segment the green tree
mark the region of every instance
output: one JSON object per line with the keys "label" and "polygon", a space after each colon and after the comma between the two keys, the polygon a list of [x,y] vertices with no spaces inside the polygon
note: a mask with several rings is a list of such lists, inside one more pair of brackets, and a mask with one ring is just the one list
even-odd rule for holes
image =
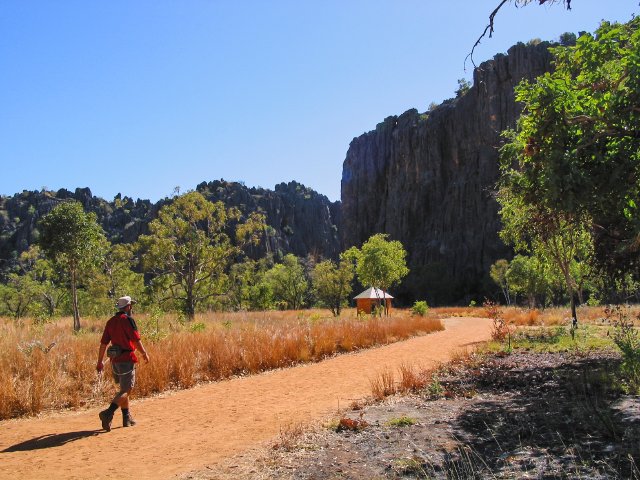
{"label": "green tree", "polygon": [[108,283],[108,296],[113,305],[119,297],[127,295],[131,296],[139,301],[144,293],[144,278],[143,274],[134,272],[132,268],[136,263],[134,255],[134,246],[130,244],[116,244],[111,247],[104,260],[104,270]]}
{"label": "green tree", "polygon": [[226,293],[227,272],[228,266],[242,253],[242,249],[247,243],[256,242],[258,237],[251,234],[249,223],[257,226],[256,217],[251,217],[251,222],[241,222],[236,224],[236,243],[233,243],[227,232],[232,222],[240,222],[240,212],[236,209],[227,209],[222,202],[211,203],[198,192],[189,192],[178,197],[170,204],[161,208],[156,219],[149,224],[150,235],[140,236],[139,245],[143,253],[142,262],[145,271],[155,276],[154,285],[163,291],[160,300],[175,302],[188,319],[192,320],[199,305],[214,297],[221,296]]}
{"label": "green tree", "polygon": [[562,46],[575,46],[577,38],[574,32],[566,32],[562,34],[561,34],[559,38],[559,41]]}
{"label": "green tree", "polygon": [[[386,292],[389,288],[398,283],[409,273],[406,263],[406,252],[401,242],[388,240],[388,234],[375,234],[366,241],[359,250],[352,247],[346,254],[347,258],[355,258],[356,264],[356,274],[361,285],[374,287]],[[382,299],[387,314],[386,300]]]}
{"label": "green tree", "polygon": [[455,93],[457,98],[464,96],[470,89],[472,85],[471,82],[463,78],[459,79],[458,78],[457,84],[458,82],[458,87]]}
{"label": "green tree", "polygon": [[58,306],[65,301],[68,294],[68,290],[62,287],[61,273],[51,261],[45,257],[42,251],[38,245],[35,244],[30,246],[28,250],[22,252],[19,258],[18,264],[21,274],[29,276],[37,285],[38,305],[32,309],[33,314],[40,318],[52,318],[56,313]]}
{"label": "green tree", "polygon": [[273,266],[270,255],[259,260],[246,259],[245,261],[236,263],[231,266],[229,277],[228,299],[228,303],[231,308],[235,310],[267,310],[273,307],[273,293],[269,282],[265,281],[265,274],[267,270]]}
{"label": "green tree", "polygon": [[104,256],[108,243],[102,229],[98,224],[94,213],[85,213],[81,204],[75,201],[61,203],[52,209],[40,222],[40,236],[39,243],[45,255],[65,272],[70,287],[73,318],[73,325],[75,332],[80,329],[80,317],[78,303],[78,283],[82,274],[85,274],[96,267]]}
{"label": "green tree", "polygon": [[331,309],[334,316],[339,316],[343,305],[347,303],[352,290],[352,282],[354,277],[354,273],[353,263],[343,257],[338,265],[330,260],[322,261],[315,265],[312,274],[312,283],[314,292],[319,301],[324,305]]}
{"label": "green tree", "polygon": [[305,297],[309,288],[308,281],[303,267],[298,258],[292,254],[286,254],[281,264],[277,264],[266,273],[266,280],[270,286],[275,300],[281,302],[286,308],[295,310],[299,309],[304,305]]}
{"label": "green tree", "polygon": [[510,296],[509,285],[506,275],[509,267],[509,262],[505,259],[498,259],[490,268],[490,277],[501,289],[505,298],[507,305],[511,305],[511,300]]}
{"label": "green tree", "polygon": [[501,178],[502,185],[497,196],[500,206],[500,214],[503,226],[500,235],[505,242],[513,245],[517,251],[542,259],[555,266],[562,275],[567,293],[569,297],[574,326],[578,324],[575,297],[578,286],[572,270],[572,265],[577,261],[586,262],[590,258],[591,246],[590,237],[587,228],[588,221],[582,217],[570,215],[547,208],[544,204],[527,203],[520,189],[510,183],[512,176],[506,175]]}
{"label": "green tree", "polygon": [[549,288],[548,281],[546,275],[544,262],[534,256],[516,255],[511,262],[506,273],[507,280],[510,285],[513,292],[517,294],[521,294],[526,297],[529,308],[536,308],[536,297],[546,294]]}
{"label": "green tree", "polygon": [[510,189],[527,203],[533,203],[539,212],[548,211],[565,219],[586,219],[594,241],[594,258],[612,274],[638,273],[640,266],[640,251],[637,247],[640,236],[640,137],[637,133],[640,129],[640,16],[625,24],[603,22],[594,34],[582,34],[573,46],[560,46],[552,49],[556,70],[538,77],[534,82],[524,81],[516,88],[516,99],[525,106],[515,131],[508,134],[509,143],[503,149],[502,173]]}
{"label": "green tree", "polygon": [[0,310],[11,316],[16,320],[23,317],[27,316],[37,301],[40,293],[39,285],[29,275],[20,275],[16,273],[10,273],[5,284],[0,284],[0,302],[2,302],[2,306]]}

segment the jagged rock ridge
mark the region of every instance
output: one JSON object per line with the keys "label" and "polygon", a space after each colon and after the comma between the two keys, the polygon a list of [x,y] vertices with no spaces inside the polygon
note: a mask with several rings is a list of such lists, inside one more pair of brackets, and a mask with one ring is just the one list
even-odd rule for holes
{"label": "jagged rock ridge", "polygon": [[[222,201],[228,207],[237,207],[246,215],[257,210],[263,212],[267,220],[266,239],[250,253],[256,258],[270,251],[277,259],[288,252],[299,256],[313,255],[326,258],[335,258],[340,250],[338,227],[340,212],[339,202],[330,202],[326,197],[296,182],[282,183],[275,187],[275,191],[259,188],[249,188],[237,183],[219,180],[198,185],[197,189],[211,201]],[[38,239],[37,225],[39,220],[57,204],[66,199],[78,200],[87,212],[94,212],[111,243],[130,243],[136,241],[140,235],[148,233],[148,225],[157,215],[160,208],[173,200],[166,198],[154,203],[148,200],[134,199],[118,194],[111,202],[94,196],[88,188],[78,188],[73,192],[63,189],[56,191],[24,191],[9,197],[0,195],[0,273],[10,270],[19,255]]]}
{"label": "jagged rock ridge", "polygon": [[404,282],[398,294],[408,300],[425,299],[437,303],[468,300],[486,293],[488,268],[496,260],[511,253],[498,238],[499,224],[497,204],[492,194],[498,173],[498,148],[501,143],[500,132],[514,126],[520,110],[514,99],[514,86],[523,78],[531,79],[551,69],[551,57],[546,42],[534,46],[519,44],[509,49],[508,55],[499,55],[475,68],[473,85],[465,95],[445,102],[428,113],[420,114],[414,108],[399,116],[388,117],[373,130],[353,140],[344,161],[341,187],[342,219],[341,231],[343,246],[359,245],[372,234],[382,232],[403,243],[407,250],[411,274]]}

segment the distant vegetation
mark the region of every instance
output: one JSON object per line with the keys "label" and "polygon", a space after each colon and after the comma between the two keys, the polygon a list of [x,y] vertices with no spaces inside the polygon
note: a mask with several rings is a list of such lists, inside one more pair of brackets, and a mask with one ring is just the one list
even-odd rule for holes
{"label": "distant vegetation", "polygon": [[388,240],[386,235],[375,235],[360,248],[353,247],[343,254],[338,264],[326,259],[310,257],[301,258],[289,253],[279,260],[271,253],[254,260],[247,251],[262,240],[268,230],[264,215],[256,212],[243,216],[237,208],[228,208],[221,202],[209,202],[199,191],[184,193],[161,207],[156,218],[149,223],[149,234],[141,235],[136,242],[129,244],[110,244],[94,213],[85,213],[81,203],[69,200],[58,204],[39,221],[40,240],[19,256],[16,270],[8,275],[8,281],[0,287],[0,314],[19,319],[28,315],[44,321],[59,315],[72,314],[74,331],[81,330],[80,313],[108,316],[119,296],[130,295],[139,300],[142,311],[176,312],[190,322],[198,312],[214,310],[244,310],[297,309],[315,306],[328,307],[337,317],[343,307],[348,306],[356,272],[361,284],[386,290],[406,275],[405,251],[399,242]]}

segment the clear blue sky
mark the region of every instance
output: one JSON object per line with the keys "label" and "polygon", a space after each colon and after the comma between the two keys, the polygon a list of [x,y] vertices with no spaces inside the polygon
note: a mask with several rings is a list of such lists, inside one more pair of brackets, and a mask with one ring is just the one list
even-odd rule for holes
{"label": "clear blue sky", "polygon": [[[181,192],[194,189],[198,183],[222,178],[268,188],[294,179],[335,200],[339,199],[343,160],[352,139],[373,128],[386,117],[414,108],[424,112],[428,105],[454,96],[458,78],[472,79],[472,64],[463,62],[499,0],[144,0],[74,1],[0,0],[0,194],[8,195],[27,190],[89,187],[95,195],[111,200],[116,193],[156,201],[180,187]],[[473,57],[478,64],[518,42],[538,38],[555,41],[562,32],[594,31],[601,19],[626,21],[639,10],[637,0],[572,0],[572,11],[534,4],[521,8],[506,4],[497,16],[494,37],[484,39]]]}

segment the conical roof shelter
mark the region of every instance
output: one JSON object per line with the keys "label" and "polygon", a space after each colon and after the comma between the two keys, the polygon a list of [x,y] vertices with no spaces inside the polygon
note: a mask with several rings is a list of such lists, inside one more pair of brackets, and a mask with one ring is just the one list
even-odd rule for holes
{"label": "conical roof shelter", "polygon": [[379,306],[383,306],[383,301],[386,306],[386,311],[389,312],[391,308],[391,299],[394,297],[380,289],[371,287],[354,297],[357,304],[356,306],[358,313],[365,313],[369,314],[372,313],[374,307]]}

